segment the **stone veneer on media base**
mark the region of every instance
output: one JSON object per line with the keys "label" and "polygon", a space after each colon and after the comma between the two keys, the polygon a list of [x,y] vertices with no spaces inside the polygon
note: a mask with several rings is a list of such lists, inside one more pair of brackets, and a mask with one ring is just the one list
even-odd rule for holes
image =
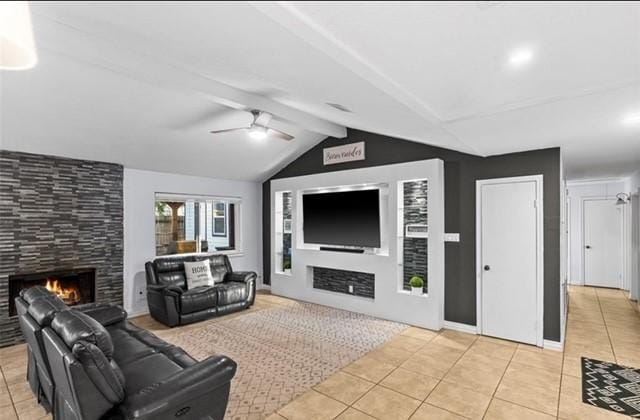
{"label": "stone veneer on media base", "polygon": [[[318,289],[375,299],[375,275],[371,273],[357,272],[353,271],[333,269],[321,267],[313,267],[313,288]],[[354,289],[354,293],[349,293],[348,285],[353,285]]]}
{"label": "stone veneer on media base", "polygon": [[0,150],[0,247],[2,254],[0,261],[0,347],[22,342],[17,317],[8,316],[8,276],[12,274],[41,272],[65,269],[92,267],[96,269],[96,301],[123,304],[123,169],[122,165]]}

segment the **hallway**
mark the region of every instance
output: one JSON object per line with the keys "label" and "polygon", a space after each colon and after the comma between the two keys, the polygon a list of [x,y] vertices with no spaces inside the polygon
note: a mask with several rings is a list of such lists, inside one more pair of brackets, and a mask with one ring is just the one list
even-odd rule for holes
{"label": "hallway", "polygon": [[[579,397],[581,384],[579,379],[581,375],[580,356],[593,358],[636,368],[640,367],[640,316],[626,297],[626,293],[620,290],[574,286],[570,286],[569,314],[564,354],[561,399],[558,413],[560,418],[581,418],[576,416],[581,411],[585,418],[624,418],[600,409],[594,409],[578,401],[583,410],[573,411],[578,409],[575,397]],[[575,393],[573,400],[568,394]]]}

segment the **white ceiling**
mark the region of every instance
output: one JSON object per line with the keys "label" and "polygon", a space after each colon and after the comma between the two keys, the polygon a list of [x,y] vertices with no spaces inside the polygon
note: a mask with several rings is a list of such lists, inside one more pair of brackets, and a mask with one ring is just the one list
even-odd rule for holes
{"label": "white ceiling", "polygon": [[[224,178],[261,181],[329,135],[342,136],[346,126],[483,155],[562,146],[568,179],[623,176],[640,168],[640,124],[626,126],[621,121],[627,113],[640,112],[640,3],[520,3],[502,2],[428,3],[285,2],[279,3],[121,3],[51,2],[31,4],[40,63],[30,71],[0,73],[1,110],[0,144],[2,148],[118,162],[128,167]],[[297,136],[291,143],[273,139],[257,142],[240,133],[212,136],[208,131],[248,122],[249,114],[238,110],[253,108],[264,109],[276,115],[275,127]],[[514,70],[508,64],[509,54],[524,46],[535,53],[530,64]],[[327,106],[327,102],[341,104],[354,112],[348,114]]]}

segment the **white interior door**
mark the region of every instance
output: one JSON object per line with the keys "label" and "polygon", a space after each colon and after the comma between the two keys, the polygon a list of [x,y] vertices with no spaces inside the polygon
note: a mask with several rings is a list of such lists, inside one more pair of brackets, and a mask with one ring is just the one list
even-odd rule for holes
{"label": "white interior door", "polygon": [[538,189],[542,189],[542,179],[537,180],[524,176],[522,181],[511,178],[502,182],[498,180],[480,181],[480,230],[481,326],[482,334],[520,342],[541,345],[541,325],[537,325],[540,315],[539,301],[543,299],[540,292],[541,282],[541,265],[539,260],[542,256],[539,248],[542,232],[539,225],[542,219],[537,207],[543,209]]}
{"label": "white interior door", "polygon": [[616,288],[621,288],[622,282],[623,255],[622,250],[622,207],[616,205],[616,200],[594,199],[583,201],[583,211],[584,235],[583,239],[584,249],[584,275],[585,285]]}

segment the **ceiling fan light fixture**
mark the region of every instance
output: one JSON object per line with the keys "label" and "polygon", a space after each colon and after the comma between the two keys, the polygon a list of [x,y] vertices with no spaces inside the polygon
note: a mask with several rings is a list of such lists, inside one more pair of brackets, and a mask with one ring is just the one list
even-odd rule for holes
{"label": "ceiling fan light fixture", "polygon": [[266,138],[267,136],[267,131],[265,127],[258,126],[254,126],[249,129],[249,136],[253,139],[258,140],[262,140]]}

